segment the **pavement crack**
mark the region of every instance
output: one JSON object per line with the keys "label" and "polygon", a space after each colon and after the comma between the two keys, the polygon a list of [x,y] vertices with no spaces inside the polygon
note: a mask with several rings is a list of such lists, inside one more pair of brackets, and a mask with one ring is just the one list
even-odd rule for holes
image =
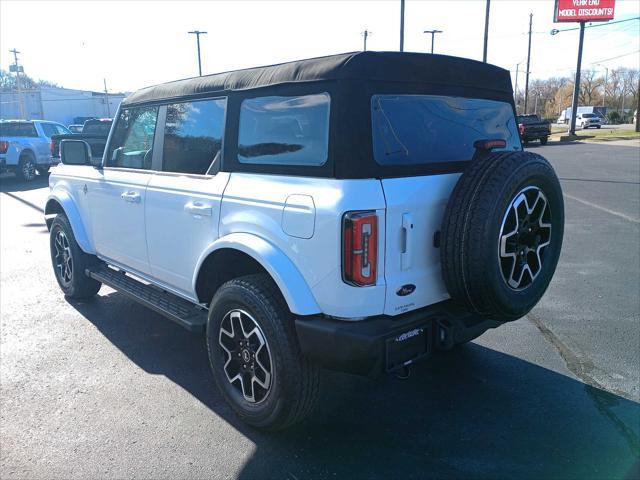
{"label": "pavement crack", "polygon": [[626,441],[633,454],[640,455],[640,437],[610,409],[619,404],[620,397],[632,401],[626,393],[615,389],[608,389],[596,380],[590,373],[596,368],[590,359],[582,360],[557,337],[535,314],[530,313],[526,316],[538,329],[546,340],[557,350],[570,371],[585,384],[585,391],[594,403],[598,411],[607,418]]}

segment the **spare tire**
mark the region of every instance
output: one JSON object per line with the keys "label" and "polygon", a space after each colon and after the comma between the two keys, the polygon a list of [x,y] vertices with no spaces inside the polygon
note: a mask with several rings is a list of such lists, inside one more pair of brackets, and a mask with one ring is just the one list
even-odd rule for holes
{"label": "spare tire", "polygon": [[530,152],[518,151],[485,154],[476,158],[463,174],[456,185],[449,200],[443,221],[441,240],[441,262],[445,284],[452,299],[477,314],[501,321],[515,320],[527,314],[541,298],[548,286],[556,268],[562,245],[564,225],[564,209],[562,192],[557,176],[548,161],[541,156]]}

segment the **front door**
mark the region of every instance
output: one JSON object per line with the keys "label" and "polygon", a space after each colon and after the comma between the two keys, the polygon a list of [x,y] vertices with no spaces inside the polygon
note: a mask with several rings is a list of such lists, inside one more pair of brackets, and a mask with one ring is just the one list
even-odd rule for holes
{"label": "front door", "polygon": [[152,177],[146,191],[146,231],[150,265],[153,278],[190,298],[195,299],[193,284],[194,273],[200,256],[211,243],[217,239],[219,218],[222,196],[229,178],[229,172],[219,172],[226,107],[226,98],[216,98],[197,101],[172,104],[165,107],[160,116],[161,122],[164,117],[164,137],[160,149],[162,153],[162,170]]}
{"label": "front door", "polygon": [[152,161],[154,154],[154,139],[159,107],[138,107],[122,110],[115,125],[102,173],[89,195],[91,211],[91,225],[96,252],[101,257],[133,272],[148,274],[150,269],[147,252],[145,224],[146,188],[153,174]]}

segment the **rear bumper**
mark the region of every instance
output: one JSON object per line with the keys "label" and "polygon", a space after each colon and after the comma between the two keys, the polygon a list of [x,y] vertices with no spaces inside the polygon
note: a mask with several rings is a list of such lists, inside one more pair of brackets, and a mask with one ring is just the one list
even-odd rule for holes
{"label": "rear bumper", "polygon": [[362,375],[375,376],[386,371],[393,371],[416,362],[429,356],[434,349],[447,349],[458,343],[470,340],[482,334],[488,329],[497,327],[501,323],[475,316],[458,307],[448,300],[447,301],[395,317],[381,316],[359,321],[344,321],[318,316],[299,318],[295,323],[298,338],[302,353],[305,357],[324,368]]}
{"label": "rear bumper", "polygon": [[536,140],[541,138],[545,138],[550,136],[550,132],[525,132],[525,134],[521,136],[523,140]]}

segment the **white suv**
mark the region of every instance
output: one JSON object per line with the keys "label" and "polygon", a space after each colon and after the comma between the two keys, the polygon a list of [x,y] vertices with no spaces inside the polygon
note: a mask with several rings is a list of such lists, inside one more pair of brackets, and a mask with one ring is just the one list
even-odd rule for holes
{"label": "white suv", "polygon": [[600,129],[602,122],[600,117],[593,113],[581,113],[583,114],[578,113],[576,117],[576,123],[581,129],[595,128]]}
{"label": "white suv", "polygon": [[329,368],[366,375],[398,371],[438,349],[447,349],[475,338],[488,329],[525,315],[542,296],[556,268],[563,236],[563,202],[559,181],[545,158],[521,150],[508,71],[476,61],[423,54],[366,52],[340,55],[178,81],[140,90],[124,100],[114,122],[101,164],[92,167],[90,147],[80,140],[62,140],[61,165],[52,170],[45,214],[51,234],[51,258],[58,283],[69,299],[93,297],[103,282],[193,331],[205,331],[214,378],[224,397],[244,420],[255,426],[278,429],[298,421],[310,412],[318,394],[318,368]]}

